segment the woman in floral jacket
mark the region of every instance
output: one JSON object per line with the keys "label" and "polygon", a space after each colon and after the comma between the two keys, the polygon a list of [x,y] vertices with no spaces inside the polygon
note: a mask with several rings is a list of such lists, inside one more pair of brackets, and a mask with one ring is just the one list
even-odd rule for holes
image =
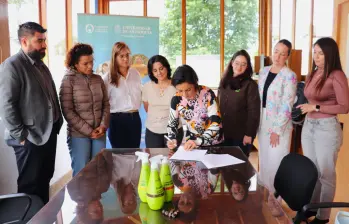
{"label": "woman in floral jacket", "polygon": [[262,106],[261,111],[261,116],[260,127],[258,132],[260,171],[260,178],[263,184],[269,189],[270,195],[268,199],[268,204],[274,216],[280,215],[280,208],[273,194],[275,190],[273,185],[276,172],[283,157],[289,153],[291,140],[292,128],[291,113],[296,93],[297,80],[295,73],[286,66],[286,62],[290,54],[292,47],[291,43],[287,40],[280,40],[275,46],[272,58],[273,64],[262,69],[259,74],[259,89]]}

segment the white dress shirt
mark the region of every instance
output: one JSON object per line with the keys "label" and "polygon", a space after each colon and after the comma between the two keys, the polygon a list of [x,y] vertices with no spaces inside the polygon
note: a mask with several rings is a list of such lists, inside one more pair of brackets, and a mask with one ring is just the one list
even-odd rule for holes
{"label": "white dress shirt", "polygon": [[135,68],[130,68],[126,77],[120,76],[118,87],[110,83],[109,79],[109,75],[108,73],[103,76],[103,79],[108,92],[109,99],[110,105],[110,113],[123,112],[134,110],[139,110],[141,105],[141,80],[139,72]]}

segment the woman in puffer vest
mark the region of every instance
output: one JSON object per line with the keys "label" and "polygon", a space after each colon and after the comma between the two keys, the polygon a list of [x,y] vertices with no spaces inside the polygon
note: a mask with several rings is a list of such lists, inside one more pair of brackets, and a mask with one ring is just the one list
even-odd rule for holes
{"label": "woman in puffer vest", "polygon": [[106,137],[105,133],[109,125],[110,107],[107,93],[102,77],[93,73],[93,50],[90,45],[78,43],[70,49],[67,54],[65,63],[67,69],[60,88],[60,101],[64,117],[66,118],[68,132],[67,137],[67,141],[72,161],[73,177],[98,153],[106,146]]}

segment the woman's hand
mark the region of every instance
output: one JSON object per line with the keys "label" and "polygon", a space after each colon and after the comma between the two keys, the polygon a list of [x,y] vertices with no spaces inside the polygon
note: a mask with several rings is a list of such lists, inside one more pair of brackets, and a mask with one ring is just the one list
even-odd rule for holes
{"label": "woman's hand", "polygon": [[279,144],[279,135],[273,132],[272,132],[270,136],[270,145],[273,147],[277,147]]}
{"label": "woman's hand", "polygon": [[316,109],[316,105],[310,104],[300,104],[302,105],[298,105],[297,108],[300,108],[302,112],[302,114],[304,114],[315,111]]}
{"label": "woman's hand", "polygon": [[177,147],[177,143],[176,139],[174,139],[170,141],[167,141],[167,146],[169,149],[173,149]]}
{"label": "woman's hand", "polygon": [[95,129],[93,131],[90,136],[90,138],[95,139],[97,139],[101,137],[105,134],[106,130],[107,129],[103,126],[100,126]]}
{"label": "woman's hand", "polygon": [[197,148],[197,147],[196,143],[192,140],[188,140],[184,145],[184,149],[187,151],[191,151],[192,149]]}
{"label": "woman's hand", "polygon": [[245,146],[249,144],[252,144],[252,137],[248,136],[245,135],[243,139],[243,145]]}

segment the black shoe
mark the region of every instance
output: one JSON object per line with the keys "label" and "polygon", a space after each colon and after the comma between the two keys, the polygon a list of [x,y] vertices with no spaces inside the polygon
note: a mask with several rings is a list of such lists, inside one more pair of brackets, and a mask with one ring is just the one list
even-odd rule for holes
{"label": "black shoe", "polygon": [[321,220],[317,218],[316,218],[309,223],[310,224],[325,224],[329,222],[329,219],[323,220]]}
{"label": "black shoe", "polygon": [[317,215],[317,211],[308,211],[305,213],[305,217],[308,218],[312,217]]}
{"label": "black shoe", "polygon": [[301,214],[299,211],[293,219],[294,223],[297,220],[303,221],[307,221],[308,219],[309,218],[315,216],[316,216],[317,212],[318,211],[307,211],[304,215],[303,214],[301,218]]}

